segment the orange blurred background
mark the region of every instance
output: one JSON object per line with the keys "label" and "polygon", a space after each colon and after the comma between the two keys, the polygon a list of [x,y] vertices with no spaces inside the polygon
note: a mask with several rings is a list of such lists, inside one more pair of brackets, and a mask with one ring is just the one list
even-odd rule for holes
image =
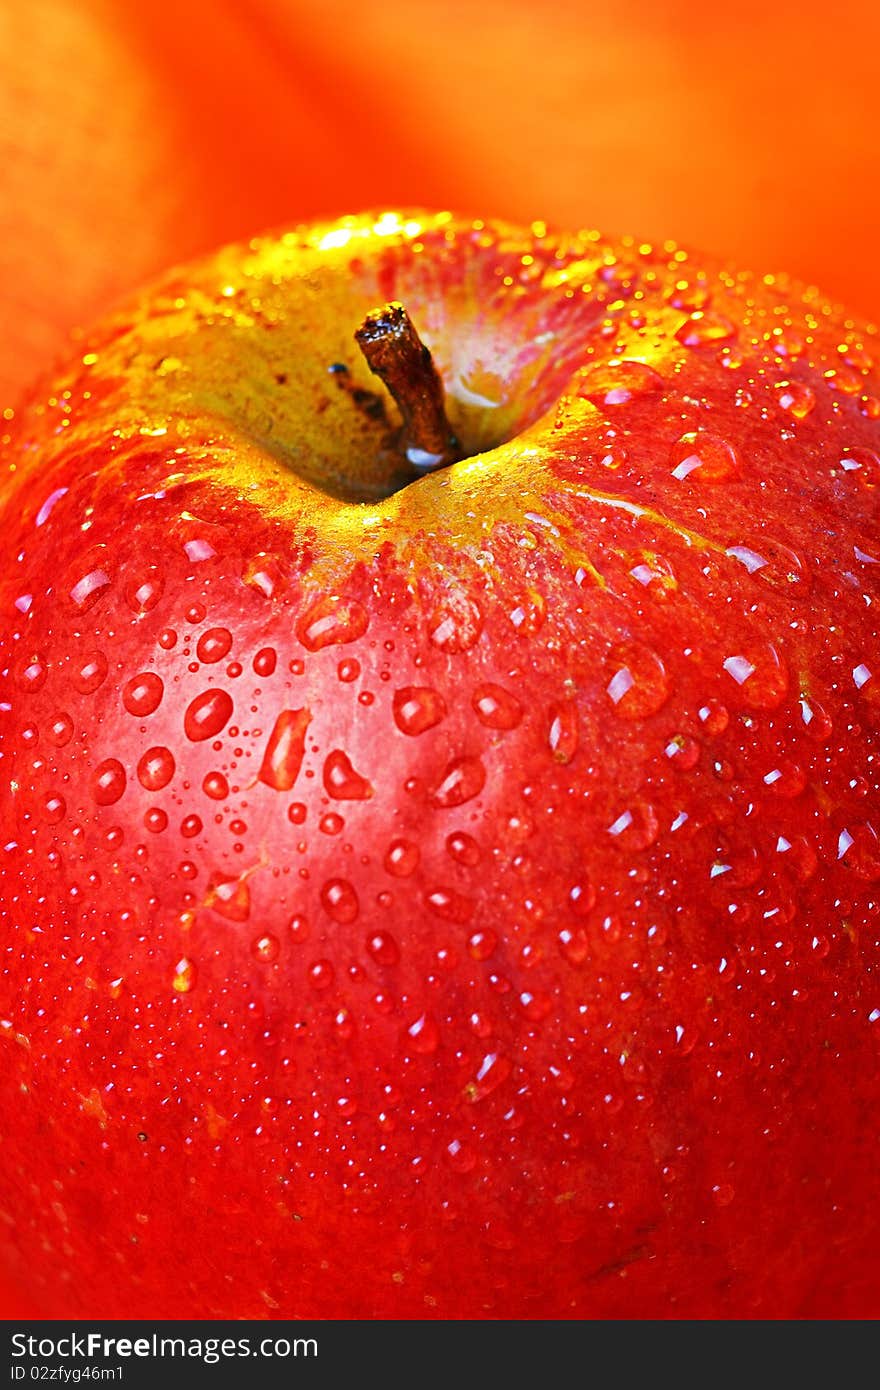
{"label": "orange blurred background", "polygon": [[[277,223],[401,203],[452,207],[463,212],[632,232],[647,239],[672,237],[763,270],[788,269],[819,284],[863,315],[880,319],[880,122],[876,97],[876,56],[880,43],[880,7],[872,0],[707,3],[703,0],[221,0],[180,0],[176,7],[127,0],[0,0],[0,407],[13,403],[26,383],[62,349],[67,332],[163,265]],[[31,1311],[10,1290],[5,1304],[10,1317]]]}

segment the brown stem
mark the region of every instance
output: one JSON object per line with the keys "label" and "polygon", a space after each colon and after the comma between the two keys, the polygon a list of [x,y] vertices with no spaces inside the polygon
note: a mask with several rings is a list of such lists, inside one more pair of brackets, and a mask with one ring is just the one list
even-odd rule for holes
{"label": "brown stem", "polygon": [[380,378],[397,404],[403,420],[401,447],[412,467],[419,471],[430,471],[458,461],[463,453],[446,417],[443,384],[430,352],[421,340],[405,308],[399,303],[393,302],[368,314],[354,336],[372,372]]}

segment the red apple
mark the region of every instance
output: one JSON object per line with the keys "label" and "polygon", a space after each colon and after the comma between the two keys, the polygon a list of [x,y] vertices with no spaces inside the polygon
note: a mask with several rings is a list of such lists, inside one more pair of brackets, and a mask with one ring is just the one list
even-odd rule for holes
{"label": "red apple", "polygon": [[[135,1317],[592,1318],[877,1316],[880,1306],[878,837],[880,392],[877,337],[801,284],[724,269],[678,249],[425,215],[384,215],[258,239],[171,274],[82,340],[77,360],[32,398],[6,436],[2,571],[4,964],[0,994],[0,1243],[7,1268],[50,1315]],[[418,381],[396,362],[401,416],[354,343],[353,331],[387,301],[402,301],[433,355],[463,459],[419,477],[412,448],[431,453]]]}

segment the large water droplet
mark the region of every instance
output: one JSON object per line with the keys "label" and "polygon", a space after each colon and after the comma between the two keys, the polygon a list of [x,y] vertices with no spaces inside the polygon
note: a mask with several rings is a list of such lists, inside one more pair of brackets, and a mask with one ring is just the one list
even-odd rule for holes
{"label": "large water droplet", "polygon": [[400,960],[400,950],[395,939],[390,933],[383,931],[377,931],[369,935],[366,940],[366,948],[371,957],[381,966],[395,966]]}
{"label": "large water droplet", "polygon": [[430,641],[443,652],[454,655],[471,649],[480,637],[483,627],[483,616],[478,602],[462,591],[453,589],[445,593],[437,602],[428,623]]}
{"label": "large water droplet", "polygon": [[413,1052],[422,1055],[431,1055],[436,1051],[440,1040],[440,1034],[438,1026],[432,1015],[426,1012],[422,1014],[406,1027],[406,1035],[409,1045]]}
{"label": "large water droplet", "polygon": [[384,869],[393,876],[403,878],[411,876],[418,866],[420,859],[420,851],[418,846],[413,842],[403,839],[395,839],[389,846],[384,859]]}
{"label": "large water droplet", "polygon": [[445,701],[439,693],[429,687],[415,687],[409,686],[396,691],[393,700],[393,715],[398,728],[407,735],[416,736],[437,725],[445,716],[447,712]]}
{"label": "large water droplet", "polygon": [[129,714],[138,717],[145,717],[155,712],[162,700],[164,692],[164,684],[160,676],[152,672],[143,672],[129,680],[124,687],[122,698],[124,707]]}
{"label": "large water droplet", "polygon": [[736,326],[729,319],[713,311],[707,310],[694,312],[677,330],[675,336],[685,347],[692,348],[719,345],[733,340],[737,334]]}
{"label": "large water droplet", "polygon": [[662,390],[665,384],[663,378],[655,369],[644,363],[632,360],[623,359],[595,365],[584,372],[577,389],[578,395],[596,405],[616,406],[628,403],[635,397],[642,397]]}
{"label": "large water droplet", "polygon": [[425,894],[425,903],[432,914],[443,920],[462,925],[470,921],[474,911],[474,904],[472,900],[448,888],[438,887]]}
{"label": "large water droplet", "polygon": [[671,690],[663,662],[656,652],[639,642],[630,641],[616,645],[610,652],[605,662],[606,690],[617,714],[626,719],[641,719],[657,712],[665,703]]}
{"label": "large water droplet", "polygon": [[212,664],[218,662],[227,656],[232,646],[232,634],[226,627],[215,627],[208,630],[199,637],[196,649],[196,655],[199,661],[205,664]]}
{"label": "large water droplet", "polygon": [[211,799],[217,801],[225,800],[229,794],[229,786],[227,778],[221,771],[215,770],[206,774],[203,780],[202,787],[205,794]]}
{"label": "large water droplet", "polygon": [[316,652],[328,646],[344,644],[356,640],[366,632],[369,621],[367,611],[358,601],[334,595],[319,598],[301,618],[297,625],[297,636],[308,651]]}
{"label": "large water droplet", "polygon": [[465,756],[453,760],[448,764],[440,781],[429,797],[430,803],[437,808],[451,808],[459,806],[479,795],[485,785],[486,777],[485,767],[479,758]]}
{"label": "large water droplet", "polygon": [[735,447],[720,435],[707,431],[692,431],[682,435],[672,448],[670,459],[672,475],[680,481],[687,478],[700,483],[725,481],[739,469],[739,458]]}
{"label": "large water droplet", "polygon": [[73,735],[74,727],[71,717],[65,712],[61,712],[54,717],[47,731],[47,739],[53,746],[58,748],[66,746],[69,742]]}
{"label": "large water droplet", "polygon": [[252,664],[255,674],[264,678],[271,676],[275,671],[277,663],[277,654],[274,648],[268,647],[262,649],[255,654]]}
{"label": "large water droplet", "polygon": [[194,962],[186,957],[182,957],[175,966],[172,981],[172,987],[177,994],[187,994],[194,988],[197,980],[197,968]]}
{"label": "large water droplet", "polygon": [[250,891],[246,877],[231,877],[221,874],[215,874],[210,879],[204,905],[231,922],[243,923],[249,919],[251,907]]}
{"label": "large water droplet", "polygon": [[745,646],[742,650],[727,657],[722,663],[725,671],[741,689],[745,703],[753,708],[769,710],[777,708],[785,698],[789,687],[789,672],[783,659],[772,643],[757,643]]}
{"label": "large water droplet", "polygon": [[327,881],[323,886],[320,894],[322,906],[329,917],[334,921],[343,925],[351,924],[359,915],[359,899],[354,887],[346,879],[334,878]]}
{"label": "large water droplet", "polygon": [[505,1055],[497,1053],[487,1053],[482,1059],[474,1079],[466,1089],[465,1098],[471,1103],[476,1103],[486,1098],[508,1079],[513,1070],[512,1063]]}
{"label": "large water droplet", "polygon": [[48,673],[48,665],[44,657],[40,654],[25,654],[17,660],[14,670],[14,680],[19,690],[26,694],[33,694],[39,691],[45,683]]}
{"label": "large water droplet", "polygon": [[92,779],[92,791],[94,799],[98,805],[107,806],[114,804],[122,797],[126,787],[126,773],[121,763],[116,758],[110,758],[105,760],[96,767]]}
{"label": "large water droplet", "polygon": [[478,719],[487,727],[502,731],[508,731],[518,726],[522,719],[523,709],[519,701],[501,686],[491,683],[484,683],[475,688],[471,701],[473,709]]}
{"label": "large water droplet", "polygon": [[149,565],[136,571],[127,578],[124,591],[126,602],[134,612],[140,614],[148,612],[155,608],[161,599],[164,591],[165,581],[161,571],[156,565]]}
{"label": "large water droplet", "polygon": [[569,701],[552,706],[550,712],[550,725],[548,739],[553,759],[563,765],[569,764],[576,754],[579,741],[579,723],[577,709],[573,702]]}
{"label": "large water droplet", "polygon": [[339,800],[367,800],[373,796],[373,788],[369,781],[355,770],[348,756],[344,751],[338,749],[330,752],[325,761],[323,773],[323,783],[328,795]]}
{"label": "large water droplet", "polygon": [[184,716],[184,731],[187,738],[194,742],[200,742],[217,736],[227,725],[232,715],[234,706],[231,696],[223,689],[209,689],[197,696],[189,705]]}
{"label": "large water droplet", "polygon": [[814,409],[816,402],[815,392],[808,386],[799,382],[783,381],[776,386],[777,401],[782,410],[799,420],[805,419]]}
{"label": "large water droplet", "polygon": [[145,789],[152,791],[160,790],[169,784],[175,774],[175,758],[167,747],[151,747],[140,759],[137,768],[138,780]]}
{"label": "large water droplet", "polygon": [[482,855],[479,844],[472,836],[462,831],[455,831],[448,836],[445,843],[448,854],[456,861],[468,867],[474,867],[480,862]]}
{"label": "large water droplet", "polygon": [[107,659],[102,652],[94,652],[82,661],[72,677],[72,682],[75,688],[82,694],[90,694],[95,692],[102,684],[108,674],[108,664]]}
{"label": "large water droplet", "polygon": [[306,733],[312,716],[308,709],[282,710],[277,717],[266,746],[259,774],[259,781],[278,791],[286,792],[291,790],[298,778],[304,756]]}

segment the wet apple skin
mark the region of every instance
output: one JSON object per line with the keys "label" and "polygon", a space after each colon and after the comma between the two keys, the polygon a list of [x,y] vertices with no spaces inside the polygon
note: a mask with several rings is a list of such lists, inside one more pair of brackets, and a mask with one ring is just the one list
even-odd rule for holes
{"label": "wet apple skin", "polygon": [[[795,282],[736,273],[679,250],[411,214],[296,230],[176,271],[81,340],[76,362],[34,393],[5,442],[1,648],[9,698],[3,726],[0,1233],[4,1262],[49,1315],[138,1317],[591,1318],[874,1317],[878,1308],[876,1121],[878,825],[877,511],[880,435],[875,335]],[[358,315],[394,297],[407,303],[445,378],[453,422],[482,454],[402,489],[383,448],[395,412],[359,412],[327,368],[344,361],[364,392],[375,388],[350,342]]]}

